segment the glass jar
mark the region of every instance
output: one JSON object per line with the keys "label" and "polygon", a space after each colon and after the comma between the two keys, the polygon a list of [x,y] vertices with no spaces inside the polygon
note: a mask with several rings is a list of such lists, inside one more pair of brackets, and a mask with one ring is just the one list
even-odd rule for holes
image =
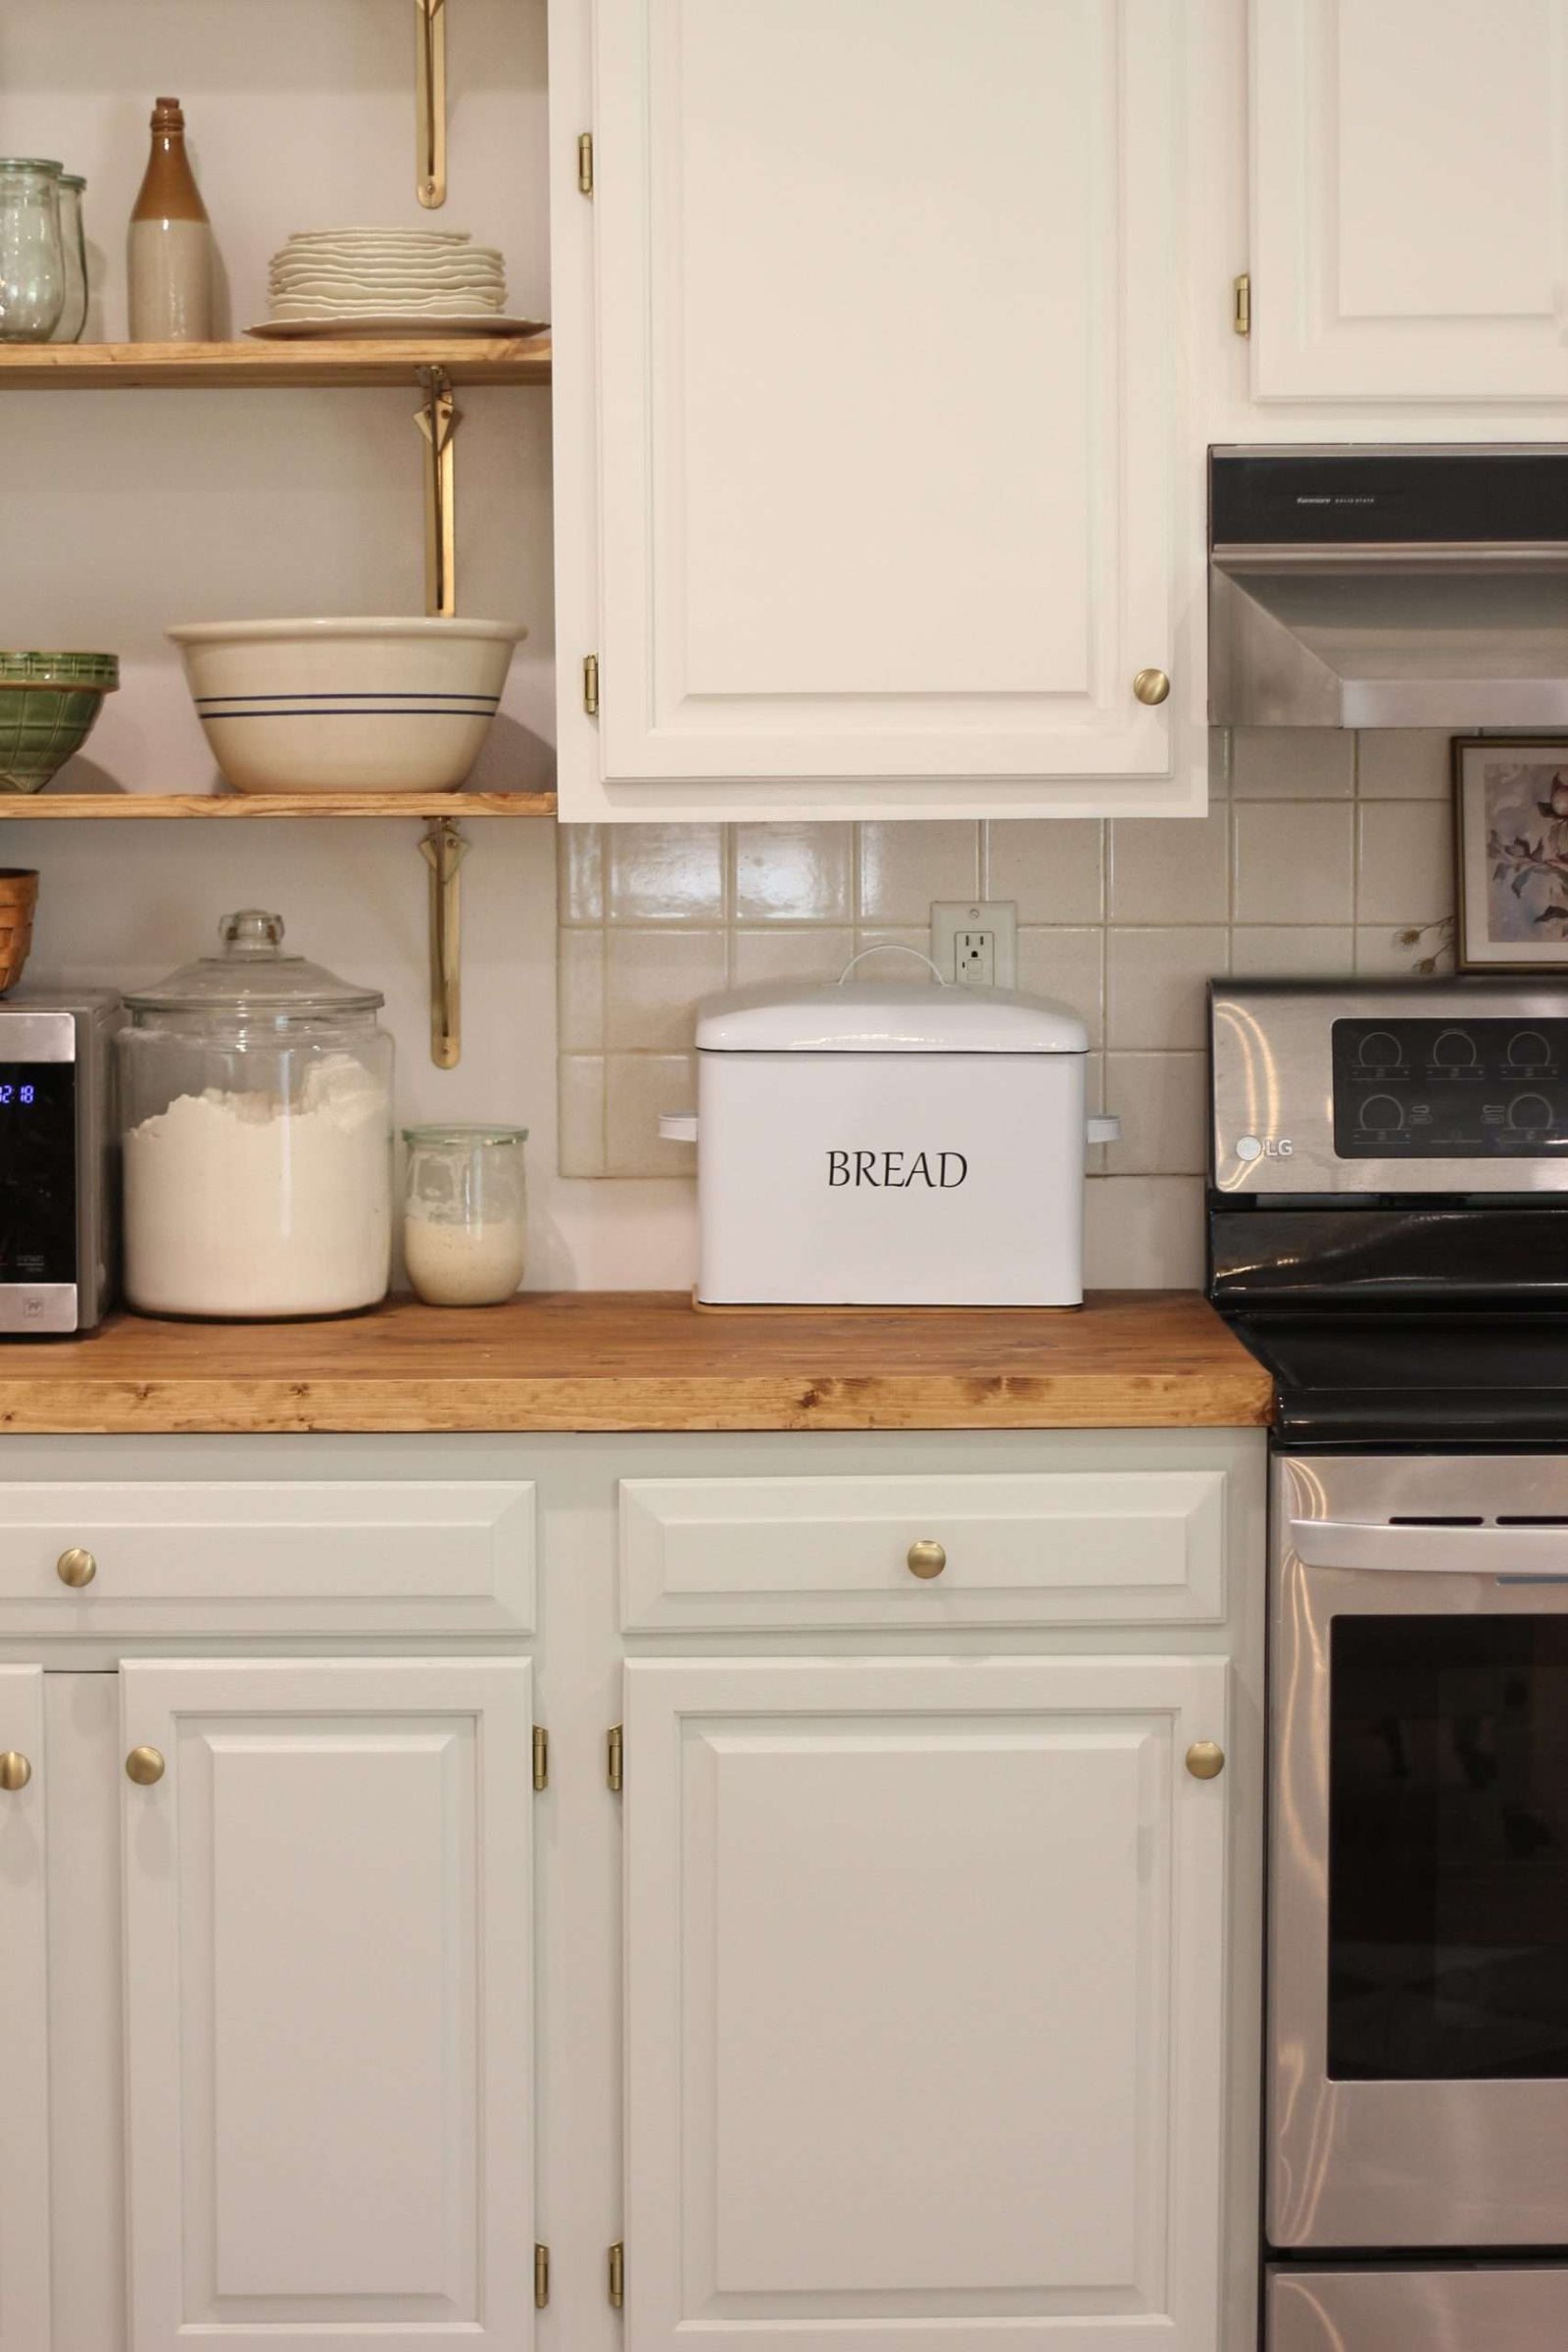
{"label": "glass jar", "polygon": [[390,1275],[392,1041],[374,1020],[383,998],[281,950],[284,925],[279,916],[250,909],[223,918],[220,954],[183,966],[155,988],[125,998],[130,1024],[119,1034],[123,1160],[125,1289],[129,1303],[142,1312],[225,1319],[271,1319],[337,1314],[373,1305],[385,1296]]}
{"label": "glass jar", "polygon": [[499,1125],[417,1126],[403,1131],[408,1152],[405,1186],[404,1246],[409,1278],[419,1299],[434,1305],[480,1305],[500,1302],[514,1295],[524,1270],[526,1211],[524,1152],[527,1130]]}
{"label": "glass jar", "polygon": [[88,303],[88,281],[82,202],[86,182],[80,175],[62,173],[59,185],[60,225],[66,287],[64,306],[49,340],[57,342],[80,342],[86,321]]}
{"label": "glass jar", "polygon": [[60,164],[42,159],[0,159],[0,341],[44,341],[50,338],[65,306],[66,274],[59,210]]}

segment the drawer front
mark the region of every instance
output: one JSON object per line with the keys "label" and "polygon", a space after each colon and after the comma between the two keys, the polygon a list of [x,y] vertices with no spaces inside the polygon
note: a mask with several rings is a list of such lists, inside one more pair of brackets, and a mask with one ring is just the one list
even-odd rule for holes
{"label": "drawer front", "polygon": [[532,1631],[535,1617],[535,1508],[532,1483],[343,1482],[257,1484],[239,1482],[23,1484],[0,1486],[0,1636],[90,1636],[518,1633]]}
{"label": "drawer front", "polygon": [[627,1632],[1043,1626],[1218,1622],[1224,1616],[1225,1472],[1211,1469],[1027,1474],[622,1482],[620,1492],[622,1624]]}

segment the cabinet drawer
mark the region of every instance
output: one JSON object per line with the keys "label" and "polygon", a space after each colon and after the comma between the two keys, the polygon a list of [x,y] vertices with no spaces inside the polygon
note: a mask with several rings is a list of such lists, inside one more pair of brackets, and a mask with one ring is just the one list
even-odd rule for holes
{"label": "cabinet drawer", "polygon": [[[530,1483],[330,1482],[17,1484],[0,1488],[0,1635],[138,1635],[445,1634],[531,1631],[534,1622],[535,1493]],[[90,1554],[93,1573],[84,1585],[67,1582],[69,1552]]]}
{"label": "cabinet drawer", "polygon": [[[619,1488],[623,1627],[629,1631],[893,1627],[1024,1627],[1073,1624],[1216,1622],[1224,1615],[1225,1472],[1209,1468],[1015,1475],[627,1481]],[[910,1546],[940,1546],[946,1563],[927,1576],[937,1555]]]}

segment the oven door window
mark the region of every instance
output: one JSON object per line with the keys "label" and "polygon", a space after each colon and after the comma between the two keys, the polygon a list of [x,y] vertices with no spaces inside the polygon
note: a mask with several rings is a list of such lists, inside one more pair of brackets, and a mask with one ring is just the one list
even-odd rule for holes
{"label": "oven door window", "polygon": [[1336,2080],[1466,2080],[1568,2077],[1568,1614],[1337,1617],[1332,1621],[1328,2072]]}

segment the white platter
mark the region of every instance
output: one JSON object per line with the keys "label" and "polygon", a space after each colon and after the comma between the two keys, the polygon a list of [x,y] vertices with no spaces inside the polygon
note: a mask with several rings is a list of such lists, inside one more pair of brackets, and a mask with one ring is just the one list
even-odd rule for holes
{"label": "white platter", "polygon": [[438,340],[445,335],[523,339],[544,333],[549,323],[494,314],[446,314],[431,312],[415,316],[354,315],[270,321],[244,329],[248,335],[268,339],[335,339]]}

